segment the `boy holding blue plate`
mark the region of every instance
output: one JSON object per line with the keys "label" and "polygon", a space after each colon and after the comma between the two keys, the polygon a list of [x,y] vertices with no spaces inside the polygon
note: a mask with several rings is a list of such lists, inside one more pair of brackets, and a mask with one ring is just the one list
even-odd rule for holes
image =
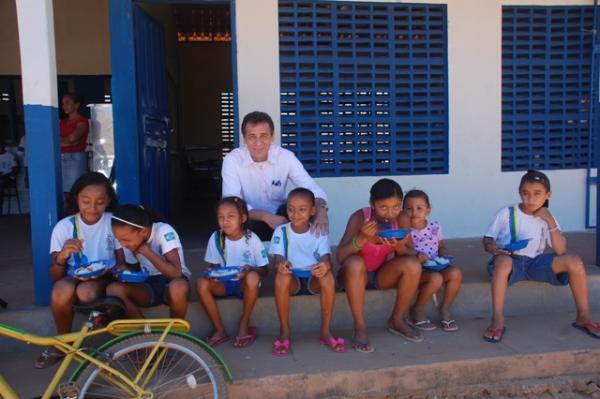
{"label": "boy holding blue plate", "polygon": [[[490,326],[485,330],[483,337],[487,342],[497,343],[501,341],[506,330],[504,319],[504,307],[506,292],[509,285],[524,280],[548,282],[553,285],[570,285],[577,311],[576,321],[571,325],[595,338],[600,338],[600,324],[591,320],[589,307],[587,279],[584,264],[579,256],[567,253],[567,240],[562,234],[559,225],[548,209],[548,201],[551,196],[550,181],[544,173],[531,170],[522,176],[519,186],[520,203],[515,205],[502,208],[496,215],[483,239],[483,244],[486,251],[493,255],[488,262],[487,270],[492,280],[492,294],[493,316]],[[553,252],[543,253],[547,244],[552,248]]]}

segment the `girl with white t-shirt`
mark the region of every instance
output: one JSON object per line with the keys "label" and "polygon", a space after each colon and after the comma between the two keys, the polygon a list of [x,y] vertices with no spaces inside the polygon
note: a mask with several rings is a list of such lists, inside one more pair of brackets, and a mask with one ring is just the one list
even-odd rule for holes
{"label": "girl with white t-shirt", "polygon": [[[589,307],[588,288],[585,266],[579,256],[567,253],[567,240],[562,234],[560,227],[548,208],[548,201],[552,194],[548,177],[542,172],[531,170],[522,176],[519,186],[520,203],[515,205],[502,208],[496,215],[483,239],[485,251],[493,255],[486,266],[491,280],[491,288],[493,312],[491,323],[482,336],[488,342],[497,343],[501,341],[506,331],[504,315],[504,304],[508,286],[523,280],[546,282],[556,286],[570,285],[576,308],[576,320],[571,325],[595,338],[600,338],[600,323],[592,321]],[[552,248],[552,252],[543,252],[547,244]]]}
{"label": "girl with white t-shirt", "polygon": [[[100,173],[92,172],[83,175],[76,180],[71,190],[67,205],[72,215],[60,220],[53,229],[51,236],[50,251],[52,262],[49,273],[54,282],[51,295],[51,307],[58,335],[71,332],[73,316],[72,305],[77,302],[89,303],[104,295],[106,285],[110,280],[104,276],[84,281],[72,277],[73,273],[85,260],[92,261],[103,260],[110,266],[123,263],[123,251],[113,235],[111,227],[111,213],[107,212],[115,206],[117,201],[115,191],[107,178]],[[45,368],[57,362],[61,354],[53,348],[45,349],[35,363],[35,368]]]}
{"label": "girl with white t-shirt", "polygon": [[280,323],[280,335],[274,342],[272,348],[272,354],[276,356],[283,356],[288,355],[291,349],[291,330],[289,320],[289,296],[301,293],[308,294],[320,295],[321,309],[321,319],[320,342],[334,352],[340,353],[346,350],[344,339],[332,335],[330,328],[335,299],[335,279],[332,272],[330,249],[327,235],[316,236],[311,230],[310,220],[316,215],[316,203],[314,194],[310,190],[303,188],[296,188],[289,193],[287,200],[287,214],[290,222],[275,229],[269,251],[274,256],[277,273],[275,280],[275,300]]}
{"label": "girl with white t-shirt", "polygon": [[113,282],[107,286],[107,295],[119,297],[125,304],[128,316],[132,318],[140,318],[144,317],[139,307],[147,307],[165,304],[169,306],[171,318],[185,318],[188,304],[190,270],[186,266],[181,242],[177,233],[170,224],[158,222],[158,217],[153,211],[147,210],[143,206],[130,204],[119,207],[112,215],[112,229],[115,236],[125,249],[126,261],[128,265],[137,264],[139,268],[148,272],[149,276],[144,282],[138,283]]}
{"label": "girl with white t-shirt", "polygon": [[250,325],[250,316],[258,298],[261,279],[267,275],[269,262],[266,250],[258,236],[248,229],[248,212],[246,203],[238,197],[225,197],[219,201],[216,207],[217,217],[220,230],[214,232],[209,239],[204,260],[210,265],[209,269],[220,267],[241,266],[242,270],[234,281],[220,281],[205,276],[197,280],[196,288],[200,301],[216,331],[205,340],[214,347],[229,340],[214,297],[236,296],[243,300],[243,309],[233,346],[237,348],[247,347],[253,343],[257,335],[257,328]]}

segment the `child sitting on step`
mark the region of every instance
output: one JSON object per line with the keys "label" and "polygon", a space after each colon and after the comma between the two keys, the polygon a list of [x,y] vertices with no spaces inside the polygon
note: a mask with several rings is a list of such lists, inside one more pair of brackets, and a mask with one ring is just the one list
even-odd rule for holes
{"label": "child sitting on step", "polygon": [[[415,327],[425,331],[435,330],[437,326],[425,317],[425,305],[445,283],[444,296],[439,308],[442,317],[441,324],[443,330],[447,332],[457,331],[458,327],[455,321],[450,315],[450,309],[459,292],[462,280],[462,271],[452,263],[445,267],[436,264],[435,259],[447,255],[442,235],[442,228],[439,222],[431,222],[426,219],[431,214],[431,209],[428,195],[420,190],[411,190],[405,194],[403,205],[403,211],[410,219],[411,227],[410,240],[416,255],[423,264],[423,269],[417,298],[411,310],[411,321]],[[435,266],[431,269],[427,262],[432,262]]]}
{"label": "child sitting on step", "polygon": [[215,329],[214,333],[205,340],[214,347],[229,340],[214,297],[235,296],[243,300],[243,309],[233,346],[237,348],[243,348],[252,344],[257,335],[257,328],[250,325],[250,316],[258,298],[261,279],[267,275],[269,261],[266,250],[257,235],[248,229],[249,216],[246,203],[240,198],[234,196],[221,199],[216,206],[217,217],[220,230],[215,231],[209,239],[204,260],[210,264],[209,270],[215,268],[222,267],[241,266],[242,270],[234,280],[220,281],[213,278],[203,277],[197,280],[196,289],[202,305]]}
{"label": "child sitting on step", "polygon": [[[488,342],[497,343],[501,341],[506,330],[504,316],[504,306],[507,287],[519,281],[526,280],[547,282],[553,285],[570,285],[576,307],[577,315],[573,326],[595,338],[600,338],[600,324],[591,320],[588,299],[588,288],[585,267],[579,255],[567,254],[567,240],[562,234],[559,225],[548,208],[548,201],[552,194],[549,179],[544,173],[531,170],[522,176],[519,186],[520,203],[502,208],[496,215],[483,239],[483,244],[486,251],[492,254],[487,266],[492,282],[491,288],[493,311],[491,323],[482,336]],[[553,253],[543,253],[547,243],[553,249]]]}
{"label": "child sitting on step", "polygon": [[289,320],[289,295],[306,294],[320,295],[321,311],[321,321],[320,342],[334,352],[345,352],[345,342],[343,338],[336,338],[331,334],[330,327],[335,299],[335,279],[332,272],[330,249],[328,242],[328,236],[324,235],[317,236],[311,232],[311,219],[316,215],[316,202],[314,194],[310,190],[303,188],[296,188],[289,193],[287,200],[287,214],[290,222],[276,228],[271,241],[269,252],[275,256],[275,265],[277,272],[275,280],[275,300],[280,323],[280,334],[272,346],[272,354],[276,356],[283,356],[288,355],[291,349],[290,341],[291,337],[291,332]]}
{"label": "child sitting on step", "polygon": [[112,229],[115,236],[125,249],[126,263],[131,264],[137,264],[141,270],[148,272],[149,276],[144,282],[135,283],[118,281],[110,284],[107,288],[107,295],[119,297],[125,304],[128,317],[135,318],[144,318],[139,307],[149,307],[164,304],[169,306],[171,318],[185,318],[187,313],[189,290],[189,279],[191,274],[185,263],[183,249],[179,236],[171,225],[159,221],[159,215],[154,211],[139,205],[128,204],[120,207],[112,214]]}

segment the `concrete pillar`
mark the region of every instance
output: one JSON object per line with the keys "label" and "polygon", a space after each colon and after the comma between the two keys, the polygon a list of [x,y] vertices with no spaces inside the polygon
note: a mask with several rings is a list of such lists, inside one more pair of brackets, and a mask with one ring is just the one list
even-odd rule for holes
{"label": "concrete pillar", "polygon": [[[236,54],[235,61],[239,67],[237,67],[237,106],[240,128],[242,118],[249,112],[257,110],[267,112],[273,119],[275,126],[276,141],[280,142],[280,96],[279,73],[279,47],[278,4],[277,0],[235,0],[235,36]],[[239,132],[239,143],[244,143]]]}
{"label": "concrete pillar", "polygon": [[58,124],[58,107],[54,23],[52,0],[16,0],[21,63],[21,68],[27,149],[26,153],[29,171],[31,224],[35,295],[35,302],[39,305],[49,305],[50,293],[52,285],[48,272],[50,267],[49,244],[52,229],[58,218],[62,195]]}

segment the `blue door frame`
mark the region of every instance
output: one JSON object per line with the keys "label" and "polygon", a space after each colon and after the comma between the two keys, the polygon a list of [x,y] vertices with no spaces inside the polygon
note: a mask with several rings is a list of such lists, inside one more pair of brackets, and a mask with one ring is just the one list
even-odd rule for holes
{"label": "blue door frame", "polygon": [[[143,139],[140,130],[140,123],[141,117],[138,105],[140,89],[138,85],[135,42],[134,6],[136,2],[132,0],[109,0],[109,8],[111,43],[113,117],[115,150],[115,175],[120,203],[141,203],[148,197],[144,193],[144,176],[145,172],[142,161],[144,156]],[[238,131],[239,121],[237,109],[237,71],[235,33],[235,0],[229,0],[230,7],[232,36],[232,60],[234,103],[234,115],[235,131]],[[178,0],[148,0],[147,3],[188,4],[211,3],[228,3],[226,1]],[[238,137],[236,133],[234,144],[238,146]]]}

